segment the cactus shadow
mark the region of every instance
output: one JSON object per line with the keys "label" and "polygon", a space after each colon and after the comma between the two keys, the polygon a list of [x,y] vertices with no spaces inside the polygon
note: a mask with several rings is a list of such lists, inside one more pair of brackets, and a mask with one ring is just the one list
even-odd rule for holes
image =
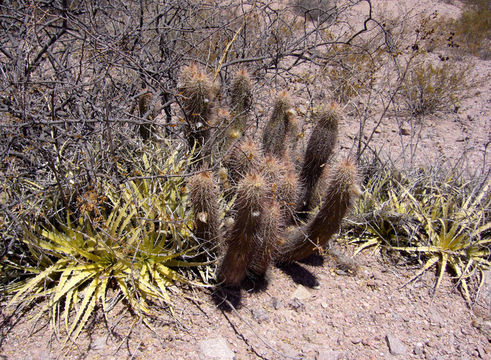
{"label": "cactus shadow", "polygon": [[313,274],[307,269],[298,263],[292,263],[288,264],[278,264],[277,266],[282,272],[291,277],[292,280],[296,283],[304,286],[310,288],[314,288],[319,286],[320,284],[315,275]]}
{"label": "cactus shadow", "polygon": [[240,308],[242,299],[242,293],[240,287],[234,287],[218,286],[211,294],[212,299],[218,309],[229,312],[234,309]]}
{"label": "cactus shadow", "polygon": [[250,274],[242,283],[241,288],[247,292],[250,293],[259,293],[264,291],[267,289],[269,282],[269,274],[259,275],[254,275]]}
{"label": "cactus shadow", "polygon": [[317,253],[314,253],[306,258],[299,261],[299,263],[316,267],[320,267],[324,265],[325,261],[323,256]]}
{"label": "cactus shadow", "polygon": [[232,307],[237,309],[241,306],[242,296],[242,291],[245,291],[249,293],[258,293],[266,290],[269,283],[269,275],[252,275],[248,276],[244,279],[239,287],[219,286],[212,292],[211,296],[215,304],[220,310],[227,311],[231,311]]}

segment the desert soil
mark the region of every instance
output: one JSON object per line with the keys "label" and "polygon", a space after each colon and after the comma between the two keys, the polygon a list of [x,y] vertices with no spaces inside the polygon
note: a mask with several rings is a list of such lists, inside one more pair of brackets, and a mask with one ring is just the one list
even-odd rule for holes
{"label": "desert soil", "polygon": [[[17,320],[6,318],[4,308],[0,338],[0,359],[7,359],[225,359],[418,359],[491,359],[491,276],[488,272],[476,302],[470,308],[449,276],[445,276],[439,290],[432,295],[436,272],[429,271],[415,281],[408,283],[417,271],[417,265],[398,265],[381,255],[366,251],[354,257],[361,267],[356,275],[350,275],[338,270],[330,256],[315,257],[306,262],[271,270],[267,284],[246,284],[240,292],[226,294],[230,303],[223,301],[222,294],[213,294],[213,289],[197,289],[185,291],[185,296],[176,296],[174,309],[178,323],[158,319],[143,325],[120,306],[112,311],[107,323],[99,316],[92,320],[89,331],[83,332],[75,343],[63,344],[63,338],[54,337],[45,321],[40,321],[33,330],[29,318],[36,310]],[[473,58],[478,84],[456,113],[435,114],[423,131],[415,162],[424,165],[437,160],[455,162],[465,153],[467,170],[472,173],[479,169],[489,170],[489,145],[491,130],[491,92],[490,61]],[[395,122],[385,121],[373,140],[375,145],[390,152],[401,151],[400,143],[404,136]],[[348,118],[341,128],[340,147],[350,147],[357,128],[357,120]],[[459,8],[446,2],[435,2],[434,7],[449,14],[458,14]],[[351,255],[354,249],[346,246],[342,251]],[[377,1],[378,6],[388,2]]]}
{"label": "desert soil", "polygon": [[491,296],[491,276],[487,275],[487,287],[483,288],[476,304],[470,309],[449,277],[445,277],[439,290],[433,296],[429,293],[435,281],[435,274],[431,272],[404,286],[414,275],[416,268],[399,267],[378,255],[363,253],[356,258],[361,268],[354,277],[337,270],[331,258],[314,257],[307,263],[298,263],[285,268],[272,268],[267,288],[248,283],[240,293],[227,294],[237,311],[221,300],[222,294],[213,296],[211,290],[200,290],[187,294],[195,300],[183,300],[176,302],[175,311],[180,323],[171,325],[152,320],[149,327],[135,321],[135,317],[113,311],[107,327],[100,316],[92,325],[90,331],[83,333],[75,343],[62,347],[62,340],[49,337],[49,326],[39,326],[33,333],[25,317],[9,331],[3,341],[1,358],[6,359],[125,359],[319,359],[491,359],[491,323],[489,315]]}

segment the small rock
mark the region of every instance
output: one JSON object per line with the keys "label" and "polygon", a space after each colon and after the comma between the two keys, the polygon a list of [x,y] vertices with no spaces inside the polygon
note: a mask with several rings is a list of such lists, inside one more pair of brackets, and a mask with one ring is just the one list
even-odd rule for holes
{"label": "small rock", "polygon": [[305,310],[305,304],[298,299],[299,298],[293,298],[295,299],[291,300],[289,304],[291,308],[298,312]]}
{"label": "small rock", "polygon": [[266,310],[265,310],[261,308],[254,308],[256,309],[252,309],[251,312],[254,318],[259,324],[263,322],[264,321],[269,321],[270,318],[269,315]]}
{"label": "small rock", "polygon": [[272,303],[275,310],[279,310],[282,306],[282,301],[275,297],[272,298]]}
{"label": "small rock", "polygon": [[404,136],[406,136],[410,135],[410,131],[405,128],[400,128],[400,129],[399,133]]}
{"label": "small rock", "polygon": [[303,286],[302,285],[298,285],[294,292],[292,294],[290,298],[292,299],[296,298],[299,300],[305,300],[311,297],[311,293]]}
{"label": "small rock", "polygon": [[321,305],[322,308],[327,309],[328,308],[328,304],[326,302],[322,302]]}
{"label": "small rock", "polygon": [[439,313],[435,312],[431,312],[429,316],[430,322],[430,323],[432,326],[436,326],[441,328],[445,326],[445,320]]}
{"label": "small rock", "polygon": [[387,344],[389,348],[390,353],[393,355],[403,355],[407,354],[407,349],[406,345],[399,340],[399,339],[392,335],[388,334],[386,337]]}
{"label": "small rock", "polygon": [[416,355],[421,356],[423,354],[424,348],[424,344],[420,342],[419,342],[415,344],[413,348],[413,353]]}
{"label": "small rock", "polygon": [[297,108],[297,113],[302,116],[306,114],[307,113],[307,109],[304,105],[300,104]]}
{"label": "small rock", "polygon": [[358,337],[354,337],[356,338],[352,338],[351,341],[353,344],[357,344],[361,343],[363,339]]}
{"label": "small rock", "polygon": [[104,350],[107,346],[106,345],[106,338],[102,336],[100,337],[96,337],[91,344],[91,350],[100,351]]}
{"label": "small rock", "polygon": [[315,359],[318,360],[337,360],[345,358],[346,356],[345,352],[341,351],[327,350],[319,350],[317,355]]}
{"label": "small rock", "polygon": [[203,340],[199,342],[198,346],[200,351],[199,355],[200,359],[205,360],[210,360],[214,359],[219,360],[231,360],[235,359],[235,355],[233,351],[229,347],[225,339],[221,337],[215,338]]}

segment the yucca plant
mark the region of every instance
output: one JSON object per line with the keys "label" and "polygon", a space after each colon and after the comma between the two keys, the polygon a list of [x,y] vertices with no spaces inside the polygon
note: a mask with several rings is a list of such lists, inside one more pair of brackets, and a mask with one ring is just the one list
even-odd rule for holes
{"label": "yucca plant", "polygon": [[353,240],[361,243],[358,251],[372,246],[409,253],[418,253],[423,260],[422,268],[417,272],[413,280],[435,265],[438,265],[438,274],[433,291],[437,291],[446,270],[452,272],[456,275],[466,301],[471,304],[471,297],[468,284],[468,278],[479,276],[483,269],[489,268],[491,253],[489,249],[491,223],[489,219],[489,210],[491,202],[489,195],[490,180],[479,186],[457,181],[450,175],[442,177],[428,171],[420,171],[416,173],[404,173],[386,169],[367,182],[365,194],[356,207],[352,223],[358,228],[363,230],[363,237]]}
{"label": "yucca plant", "polygon": [[420,234],[415,243],[404,247],[394,247],[394,249],[424,254],[426,258],[424,265],[415,277],[419,276],[438,262],[439,269],[434,291],[438,289],[445,271],[450,269],[454,271],[461,285],[463,294],[467,302],[471,305],[471,299],[467,283],[467,279],[483,269],[491,266],[489,246],[491,242],[489,235],[491,224],[486,214],[491,205],[491,199],[488,192],[491,182],[489,181],[476,193],[466,193],[465,185],[455,186],[448,191],[442,191],[439,187],[435,191],[424,189],[415,196],[409,193],[408,188],[401,188],[407,196],[407,205],[418,221],[418,227],[414,230]]}
{"label": "yucca plant", "polygon": [[[124,299],[135,314],[154,315],[151,304],[158,300],[172,312],[172,294],[179,290],[174,284],[204,285],[195,274],[184,269],[204,266],[205,262],[193,262],[192,258],[199,255],[200,249],[190,231],[192,219],[188,217],[183,179],[177,175],[186,167],[190,155],[183,156],[179,149],[172,152],[167,149],[156,152],[165,160],[160,171],[169,177],[165,179],[153,179],[154,169],[144,153],[140,169],[134,171],[136,177],[119,185],[105,184],[103,197],[107,199],[106,210],[98,220],[84,213],[76,218],[70,213],[55,224],[43,226],[26,224],[25,229],[25,241],[31,250],[32,255],[38,266],[24,268],[26,275],[33,274],[24,281],[10,286],[8,290],[14,294],[10,304],[21,303],[25,305],[38,299],[46,299],[37,316],[49,313],[53,327],[64,324],[67,340],[78,336],[97,307],[101,308],[104,315],[108,312],[108,302],[115,298]],[[118,294],[108,298],[108,289],[114,289]],[[205,271],[201,271],[206,282]]]}
{"label": "yucca plant", "polygon": [[395,191],[397,187],[397,182],[402,180],[399,172],[392,169],[378,168],[374,173],[367,177],[361,196],[354,206],[353,216],[350,217],[351,227],[355,234],[349,241],[360,244],[355,251],[355,255],[364,250],[370,248],[374,252],[378,252],[384,248],[406,244],[412,233],[410,225],[412,222],[412,216],[405,201],[405,196]]}

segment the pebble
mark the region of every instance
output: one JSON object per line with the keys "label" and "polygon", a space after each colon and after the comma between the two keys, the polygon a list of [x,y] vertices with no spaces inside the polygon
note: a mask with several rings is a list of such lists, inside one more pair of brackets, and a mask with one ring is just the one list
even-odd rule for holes
{"label": "pebble", "polygon": [[263,322],[269,321],[270,319],[269,315],[266,310],[265,310],[261,308],[255,308],[251,310],[251,312],[254,318],[259,324]]}
{"label": "pebble", "polygon": [[390,334],[387,334],[386,337],[387,344],[389,348],[390,353],[393,355],[403,355],[407,354],[407,348],[405,344],[396,337]]}
{"label": "pebble", "polygon": [[317,360],[338,360],[342,359],[346,357],[346,353],[342,351],[326,350],[319,350],[317,356],[314,358]]}
{"label": "pebble", "polygon": [[356,338],[352,338],[351,341],[354,344],[358,344],[362,342],[362,338],[358,337],[354,337]]}
{"label": "pebble", "polygon": [[299,298],[293,298],[295,299],[291,300],[289,304],[291,308],[298,312],[305,310],[305,304],[298,299]]}
{"label": "pebble", "polygon": [[311,296],[311,295],[310,291],[305,288],[304,286],[300,285],[298,285],[294,292],[292,294],[290,298],[292,299],[296,298],[301,301],[309,299]]}
{"label": "pebble", "polygon": [[400,134],[404,136],[406,136],[410,135],[410,131],[405,128],[400,128]]}
{"label": "pebble", "polygon": [[416,355],[421,356],[423,353],[424,348],[424,344],[420,342],[419,342],[415,344],[413,348],[413,353]]}
{"label": "pebble", "polygon": [[199,354],[200,359],[205,360],[234,360],[235,356],[234,352],[230,349],[225,339],[221,337],[216,338],[201,340],[198,345],[200,353]]}
{"label": "pebble", "polygon": [[282,304],[281,300],[275,297],[273,297],[272,300],[272,304],[275,310],[279,310],[282,306]]}

